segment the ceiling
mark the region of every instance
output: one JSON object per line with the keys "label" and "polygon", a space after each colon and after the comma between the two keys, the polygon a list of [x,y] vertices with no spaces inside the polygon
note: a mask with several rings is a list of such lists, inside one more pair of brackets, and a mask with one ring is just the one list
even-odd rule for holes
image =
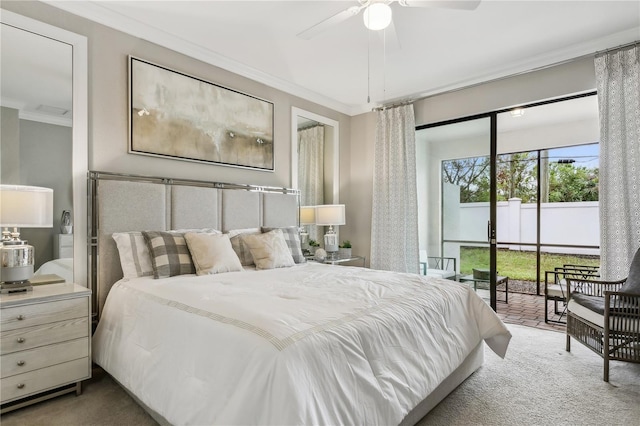
{"label": "ceiling", "polygon": [[361,13],[328,29],[309,41],[296,35],[358,2],[350,1],[73,1],[44,0],[51,5],[158,44],[350,115],[369,111],[373,107],[402,100],[414,99],[554,64],[640,39],[640,1],[503,1],[483,0],[474,11],[438,7],[416,8],[403,7],[395,1],[391,4],[397,44],[388,30],[373,32],[364,27]]}
{"label": "ceiling", "polygon": [[[366,112],[379,105],[423,97],[554,64],[634,41],[640,40],[640,1],[505,1],[483,0],[474,11],[438,7],[420,8],[401,7],[397,2],[391,4],[395,32],[369,31],[364,26],[361,13],[330,28],[308,41],[296,35],[352,5],[358,5],[357,1],[80,1],[43,0],[53,6],[169,48],[284,91],[350,115]],[[15,61],[5,59],[10,43],[2,39],[3,106],[13,83],[5,83],[7,64]],[[38,94],[49,93],[48,98],[36,102],[69,110],[71,99],[54,99],[56,93],[38,90]],[[50,56],[43,54],[31,55],[29,61]],[[26,88],[37,88],[35,83],[26,83]],[[216,76],[208,76],[214,83]],[[43,80],[35,76],[31,81]],[[54,87],[63,87],[58,81]]]}

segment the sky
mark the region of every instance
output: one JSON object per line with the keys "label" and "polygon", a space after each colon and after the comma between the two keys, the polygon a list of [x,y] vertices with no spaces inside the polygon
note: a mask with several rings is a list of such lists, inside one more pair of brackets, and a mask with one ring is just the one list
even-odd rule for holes
{"label": "sky", "polygon": [[583,145],[553,149],[549,150],[549,161],[554,162],[560,159],[571,159],[575,160],[574,166],[581,166],[589,168],[599,168],[599,144],[590,144],[588,145]]}

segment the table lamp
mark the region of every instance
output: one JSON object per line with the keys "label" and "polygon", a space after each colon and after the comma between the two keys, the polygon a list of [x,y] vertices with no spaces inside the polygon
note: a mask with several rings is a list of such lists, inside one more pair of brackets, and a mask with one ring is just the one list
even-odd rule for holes
{"label": "table lamp", "polygon": [[48,188],[18,185],[0,185],[0,227],[2,227],[2,236],[0,252],[0,293],[9,293],[32,290],[29,280],[34,274],[34,247],[20,239],[19,228],[44,228],[53,226],[53,190]]}
{"label": "table lamp", "polygon": [[300,234],[301,243],[301,247],[304,252],[308,251],[309,234],[305,225],[315,225],[315,220],[316,210],[315,206],[300,206],[299,210]]}
{"label": "table lamp", "polygon": [[345,206],[342,204],[336,204],[332,205],[322,205],[316,206],[316,225],[321,226],[330,226],[324,236],[324,247],[329,256],[333,257],[338,250],[338,238],[337,233],[333,230],[333,226],[341,225],[345,225]]}

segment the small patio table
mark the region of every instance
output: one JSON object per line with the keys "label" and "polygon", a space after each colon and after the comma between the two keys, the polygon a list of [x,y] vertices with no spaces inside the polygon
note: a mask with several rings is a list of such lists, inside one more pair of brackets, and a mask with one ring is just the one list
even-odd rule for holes
{"label": "small patio table", "polygon": [[[487,279],[474,277],[473,273],[468,275],[464,275],[459,277],[459,282],[473,282],[474,287],[474,291],[477,291],[477,283],[490,283],[490,280]],[[504,284],[505,286],[505,303],[508,303],[508,277],[504,276],[496,276],[496,286]]]}

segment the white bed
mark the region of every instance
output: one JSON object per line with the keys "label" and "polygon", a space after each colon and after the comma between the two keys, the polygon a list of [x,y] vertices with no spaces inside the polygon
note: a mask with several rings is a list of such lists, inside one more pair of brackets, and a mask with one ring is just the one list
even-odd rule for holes
{"label": "white bed", "polygon": [[[285,268],[231,272],[200,276],[190,274],[161,279],[146,277],[123,279],[111,233],[131,230],[192,228],[196,225],[226,230],[257,225],[274,227],[291,225],[290,202],[284,194],[228,193],[226,189],[172,187],[162,180],[163,189],[154,196],[148,182],[121,182],[118,178],[91,186],[98,201],[94,203],[100,230],[92,233],[96,239],[90,259],[99,260],[94,277],[100,319],[93,340],[93,358],[148,410],[161,424],[413,424],[482,364],[483,340],[500,356],[504,356],[511,336],[494,311],[468,287],[449,280],[359,268],[308,263]],[[204,221],[191,218],[202,213],[184,204],[186,193],[199,204],[212,200],[227,202],[207,209],[216,217]],[[246,204],[254,205],[253,197],[258,197],[257,219],[247,216]],[[148,213],[167,203],[157,215]],[[136,217],[139,211],[146,212],[143,221]]]}
{"label": "white bed", "polygon": [[356,268],[310,263],[289,268],[201,276],[185,275],[159,280],[148,277],[120,281],[112,288],[94,338],[94,360],[147,406],[171,424],[278,425],[399,424],[409,412],[455,370],[482,340],[503,357],[510,335],[493,311],[468,287],[449,281]]}

